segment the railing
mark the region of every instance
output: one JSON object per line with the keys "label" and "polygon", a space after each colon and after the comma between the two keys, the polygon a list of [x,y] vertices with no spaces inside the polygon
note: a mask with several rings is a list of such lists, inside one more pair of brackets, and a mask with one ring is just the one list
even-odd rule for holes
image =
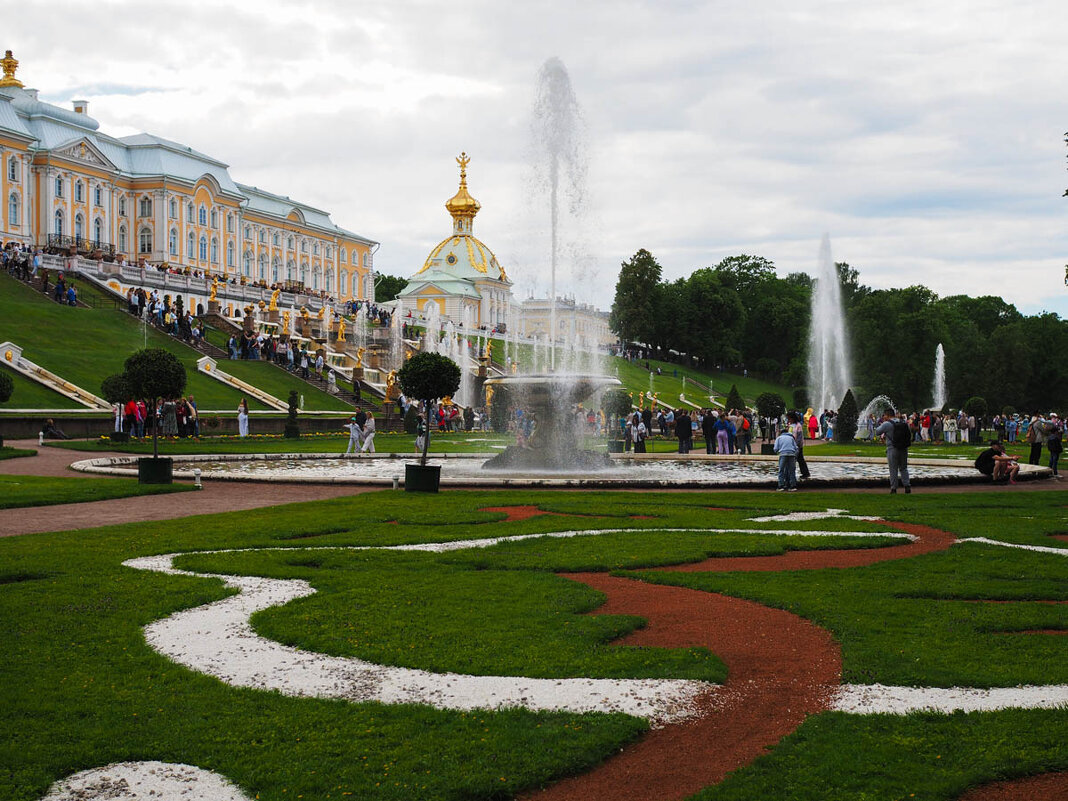
{"label": "railing", "polygon": [[93,253],[98,251],[107,256],[114,256],[116,251],[112,243],[76,236],[69,236],[54,234],[48,234],[46,241],[46,248],[54,250],[65,250],[69,252],[69,248],[75,248],[78,253]]}

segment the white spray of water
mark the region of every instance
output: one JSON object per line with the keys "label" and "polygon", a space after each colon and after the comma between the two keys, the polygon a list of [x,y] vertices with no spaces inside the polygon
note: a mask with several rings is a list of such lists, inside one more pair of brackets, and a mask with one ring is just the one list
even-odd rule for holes
{"label": "white spray of water", "polygon": [[936,347],[934,377],[932,390],[934,399],[933,408],[940,411],[946,404],[945,353],[941,342]]}
{"label": "white spray of water", "polygon": [[829,237],[826,233],[822,239],[816,278],[812,293],[808,369],[813,407],[818,413],[825,409],[837,409],[851,384],[851,373],[848,356],[849,351],[838,274],[832,257]]}

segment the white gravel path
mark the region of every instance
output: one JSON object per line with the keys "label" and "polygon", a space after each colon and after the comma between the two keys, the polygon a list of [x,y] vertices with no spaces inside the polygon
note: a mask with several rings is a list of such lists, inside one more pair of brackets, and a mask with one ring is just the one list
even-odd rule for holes
{"label": "white gravel path", "polygon": [[1068,548],[1063,548],[1012,543],[981,537],[975,537],[973,538],[965,538],[957,540],[958,543],[978,543],[1009,548],[1025,550],[1036,552],[1054,554],[1062,556],[1068,556]]}
{"label": "white gravel path", "polygon": [[995,711],[1012,708],[1033,709],[1068,708],[1068,685],[1022,686],[1007,688],[933,688],[874,685],[842,685],[837,692],[831,706],[832,710],[860,714],[890,714],[901,715],[922,711],[949,713],[958,711],[969,712]]}
{"label": "white gravel path", "polygon": [[41,801],[164,801],[251,801],[250,797],[222,776],[193,766],[155,761],[117,763],[80,772],[54,784]]}

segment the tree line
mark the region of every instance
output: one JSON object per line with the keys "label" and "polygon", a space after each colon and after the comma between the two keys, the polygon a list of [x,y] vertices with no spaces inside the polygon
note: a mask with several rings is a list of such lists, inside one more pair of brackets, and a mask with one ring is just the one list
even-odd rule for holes
{"label": "tree line", "polygon": [[[1059,408],[1068,400],[1068,322],[1051,312],[1027,316],[999,297],[939,296],[923,286],[875,290],[861,283],[859,272],[845,263],[836,264],[846,318],[853,369],[853,391],[861,406],[877,394],[885,394],[902,408],[916,410],[931,407],[936,346],[944,344],[948,406],[958,410],[972,396],[984,397],[993,413],[1006,407],[1029,412]],[[759,256],[737,255],[669,283],[652,253],[643,249],[621,265],[609,324],[622,341],[647,349],[656,358],[693,364],[708,369],[748,369],[751,374],[794,388],[794,405],[807,405],[807,364],[812,278],[801,271],[778,277],[773,262]]]}

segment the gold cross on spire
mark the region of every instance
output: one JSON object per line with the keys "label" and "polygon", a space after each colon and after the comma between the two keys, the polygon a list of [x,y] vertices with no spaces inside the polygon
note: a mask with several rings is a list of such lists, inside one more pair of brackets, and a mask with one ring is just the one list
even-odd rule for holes
{"label": "gold cross on spire", "polygon": [[460,156],[455,159],[460,168],[461,186],[466,186],[466,167],[470,162],[470,157],[467,156],[466,152],[462,152]]}

